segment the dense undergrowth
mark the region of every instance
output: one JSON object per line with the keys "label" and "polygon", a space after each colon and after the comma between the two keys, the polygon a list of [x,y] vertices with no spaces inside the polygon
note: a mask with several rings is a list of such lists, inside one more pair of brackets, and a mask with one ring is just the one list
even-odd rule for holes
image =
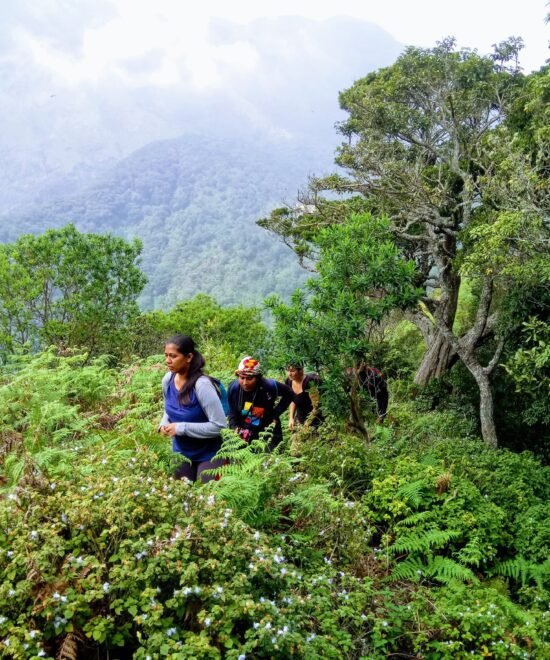
{"label": "dense undergrowth", "polygon": [[529,454],[489,449],[472,435],[468,420],[456,412],[419,412],[412,401],[394,401],[388,425],[373,428],[369,444],[329,420],[319,431],[303,431],[270,455],[261,441],[247,447],[229,432],[222,452],[232,460],[218,480],[201,487],[171,479],[175,460],[165,439],[154,432],[160,413],[161,362],[152,358],[124,371],[113,370],[105,358],[88,363],[83,355],[60,357],[48,352],[13,363],[2,372],[0,387],[0,458],[3,491],[0,503],[0,655],[7,658],[379,658],[390,657],[447,658],[550,658],[548,632],[550,580],[549,470]]}

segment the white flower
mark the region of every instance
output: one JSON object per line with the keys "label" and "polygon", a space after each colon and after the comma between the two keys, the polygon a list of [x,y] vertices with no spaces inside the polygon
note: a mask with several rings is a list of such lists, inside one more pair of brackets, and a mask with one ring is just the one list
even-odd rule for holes
{"label": "white flower", "polygon": [[10,550],[6,552],[7,557],[11,558],[14,554],[14,553],[15,552]]}
{"label": "white flower", "polygon": [[38,631],[36,630],[31,630],[29,633],[29,637],[32,639],[34,639],[38,633]]}
{"label": "white flower", "polygon": [[46,656],[46,652],[42,649],[39,649],[41,650],[37,653],[38,657],[44,657]]}
{"label": "white flower", "polygon": [[268,630],[270,630],[272,626],[273,625],[269,622],[268,621],[265,625],[265,629]]}
{"label": "white flower", "polygon": [[215,497],[214,495],[210,495],[207,499],[207,504],[212,505],[215,503]]}
{"label": "white flower", "polygon": [[12,597],[16,595],[16,591],[14,589],[10,589],[7,596]]}
{"label": "white flower", "polygon": [[206,627],[210,626],[211,622],[211,620],[208,616],[206,619],[205,617],[204,624]]}
{"label": "white flower", "polygon": [[245,654],[241,654],[238,656],[238,660],[246,660],[246,656]]}
{"label": "white flower", "polygon": [[285,575],[287,572],[287,571],[284,567],[280,569],[280,573],[281,575]]}
{"label": "white flower", "polygon": [[174,627],[167,629],[166,634],[169,638],[177,633],[177,629]]}
{"label": "white flower", "polygon": [[260,532],[258,531],[256,531],[253,536],[253,537],[255,540],[259,540],[260,538]]}
{"label": "white flower", "polygon": [[260,624],[258,622],[254,622],[253,625],[253,627],[256,631],[260,626]]}
{"label": "white flower", "polygon": [[50,485],[50,489],[53,490],[55,490],[56,486],[56,483],[51,483]]}
{"label": "white flower", "polygon": [[315,639],[316,635],[317,634],[313,633],[309,635],[308,636],[306,639],[307,642],[309,642]]}
{"label": "white flower", "polygon": [[1,625],[7,621],[7,618],[4,616],[0,616],[0,625]]}
{"label": "white flower", "polygon": [[107,593],[108,593],[110,589],[110,585],[109,582],[104,582],[102,586],[104,592]]}
{"label": "white flower", "polygon": [[30,535],[31,539],[36,540],[39,538],[39,535],[37,531],[33,530],[30,533]]}

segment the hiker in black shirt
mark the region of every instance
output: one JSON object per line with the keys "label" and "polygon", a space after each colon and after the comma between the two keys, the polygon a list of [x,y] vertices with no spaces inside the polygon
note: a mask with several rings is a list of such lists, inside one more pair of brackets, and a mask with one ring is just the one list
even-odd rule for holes
{"label": "hiker in black shirt", "polygon": [[260,362],[252,357],[246,357],[240,363],[236,373],[238,379],[230,383],[228,390],[229,411],[228,418],[228,427],[236,430],[243,439],[248,441],[254,438],[258,438],[260,433],[269,427],[273,427],[273,435],[269,445],[270,449],[276,446],[282,441],[282,432],[280,417],[289,407],[293,399],[293,395],[291,389],[281,382],[262,377]]}
{"label": "hiker in black shirt", "polygon": [[[307,421],[309,425],[318,426],[322,420],[322,416],[318,409],[319,399],[318,388],[320,384],[320,379],[318,375],[314,373],[304,374],[304,369],[302,364],[293,363],[287,366],[287,377],[285,384],[292,390],[294,397],[289,412],[289,429],[293,431],[295,423],[304,425]],[[313,390],[310,395],[310,389]]]}
{"label": "hiker in black shirt", "polygon": [[386,416],[388,407],[389,395],[387,384],[383,374],[376,368],[366,365],[361,365],[357,372],[357,376],[359,384],[369,395],[375,402],[379,421],[383,421]]}

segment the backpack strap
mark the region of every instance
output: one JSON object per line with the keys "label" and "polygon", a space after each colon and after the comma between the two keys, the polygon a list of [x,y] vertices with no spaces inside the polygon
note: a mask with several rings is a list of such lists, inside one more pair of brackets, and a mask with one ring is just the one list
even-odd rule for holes
{"label": "backpack strap", "polygon": [[278,396],[278,389],[276,380],[269,378],[264,378],[266,377],[263,378],[264,382],[264,386],[265,388],[272,397],[275,398]]}

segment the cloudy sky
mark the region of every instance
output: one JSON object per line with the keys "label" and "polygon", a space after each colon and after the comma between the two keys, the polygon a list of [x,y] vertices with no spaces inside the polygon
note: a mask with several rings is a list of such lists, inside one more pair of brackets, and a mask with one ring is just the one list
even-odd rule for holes
{"label": "cloudy sky", "polygon": [[550,10],[545,0],[525,0],[510,2],[499,0],[339,0],[202,0],[198,2],[174,0],[42,0],[38,3],[27,0],[2,0],[0,8],[0,46],[15,48],[51,74],[57,84],[76,85],[82,82],[95,83],[107,77],[117,77],[128,84],[150,84],[164,86],[187,82],[199,88],[220,85],[228,70],[244,75],[255,66],[255,51],[247,41],[236,41],[229,45],[215,45],[209,38],[209,20],[216,16],[245,24],[259,17],[271,18],[284,15],[300,15],[308,18],[323,19],[339,14],[360,18],[377,24],[402,43],[429,47],[444,36],[455,35],[459,45],[487,52],[493,43],[513,35],[522,37],[526,45],[520,61],[526,71],[539,68],[548,56],[549,27],[543,19]]}
{"label": "cloudy sky", "polygon": [[406,44],[430,47],[447,36],[455,36],[459,46],[491,52],[491,45],[512,35],[522,37],[526,45],[520,62],[526,72],[540,68],[549,56],[550,25],[545,23],[549,0],[281,0],[0,0],[0,149],[0,206],[16,203],[78,168],[113,162],[154,141],[178,137],[188,132],[217,132],[222,135],[252,128],[278,139],[294,139],[314,130],[336,141],[334,122],[339,120],[338,92],[368,72],[392,63]]}

